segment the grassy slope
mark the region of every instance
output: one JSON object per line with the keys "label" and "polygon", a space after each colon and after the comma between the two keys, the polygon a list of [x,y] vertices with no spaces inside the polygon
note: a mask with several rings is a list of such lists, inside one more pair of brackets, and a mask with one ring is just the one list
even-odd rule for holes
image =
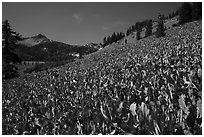
{"label": "grassy slope", "polygon": [[[110,77],[111,73],[111,70],[120,68],[123,75],[129,73],[123,70],[127,67],[135,66],[139,63],[142,69],[147,72],[147,77],[146,81],[150,81],[154,75],[159,75],[157,71],[155,73],[153,64],[160,64],[160,59],[155,59],[156,56],[162,59],[166,56],[170,62],[174,59],[179,58],[177,55],[173,56],[172,52],[177,49],[180,45],[185,46],[189,49],[184,52],[187,52],[187,55],[198,58],[197,62],[195,58],[190,61],[184,60],[185,63],[191,62],[185,65],[187,69],[193,66],[197,68],[198,64],[202,66],[201,62],[202,53],[201,55],[202,37],[202,21],[196,21],[166,31],[166,37],[156,38],[153,36],[148,37],[134,42],[136,43],[129,43],[125,45],[112,45],[107,47],[102,50],[87,56],[84,59],[78,60],[76,62],[52,69],[47,72],[34,73],[21,80],[20,82],[16,79],[9,81],[8,84],[3,83],[3,95],[2,99],[4,99],[7,91],[13,92],[18,91],[23,84],[21,91],[30,92],[28,89],[32,90],[40,95],[40,91],[44,90],[49,89],[53,91],[52,85],[59,84],[59,90],[63,92],[64,91],[69,88],[69,84],[67,85],[70,81],[73,85],[73,81],[77,80],[83,83],[84,77],[89,77],[89,74],[94,73],[94,71],[99,72],[104,76],[102,79],[101,77],[102,83],[105,82],[105,76]],[[59,94],[63,96],[66,92],[62,93],[58,92],[59,93],[54,93],[55,95]],[[113,80],[113,82],[118,84],[118,82]],[[79,87],[84,86],[86,85],[79,85]],[[127,83],[127,79],[123,77]],[[161,53],[166,54],[166,55],[159,54]],[[100,86],[99,83],[95,84]],[[97,78],[98,75],[94,76]],[[78,75],[76,78],[76,73]]]}
{"label": "grassy slope", "polygon": [[[155,36],[151,36],[140,40],[130,41],[132,42],[127,44],[123,46],[121,41],[119,45],[117,44],[113,44],[104,48],[104,49],[98,51],[91,54],[87,55],[82,59],[79,59],[72,63],[65,65],[55,69],[59,69],[62,74],[66,69],[71,67],[72,68],[76,70],[83,68],[89,68],[96,65],[101,62],[105,62],[108,60],[113,60],[117,61],[116,59],[125,57],[129,54],[133,55],[140,55],[145,57],[150,50],[151,49],[156,45],[156,46],[160,46],[162,47],[166,45],[167,44],[172,45],[176,44],[175,46],[182,42],[181,39],[188,39],[188,37],[193,37],[195,41],[197,41],[198,45],[196,46],[200,47],[201,46],[202,32],[202,21],[196,21],[183,25],[185,26],[178,26],[166,31],[166,36],[164,37],[159,38],[155,38]],[[196,43],[193,41],[187,41],[190,43]],[[39,73],[35,73],[35,75],[41,75],[40,72]]]}
{"label": "grassy slope", "polygon": [[[196,21],[183,25],[185,26],[178,26],[166,31],[166,36],[164,37],[159,38],[155,38],[155,36],[151,36],[140,40],[139,41],[135,40],[135,43],[131,41],[132,42],[125,45],[121,45],[122,43],[121,41],[119,45],[115,44],[108,46],[103,49],[89,55],[87,55],[82,59],[76,60],[75,62],[59,67],[61,73],[62,72],[63,73],[66,69],[71,67],[72,68],[76,70],[86,67],[87,68],[94,66],[101,62],[106,62],[108,58],[108,60],[113,60],[118,61],[115,59],[119,58],[123,58],[126,57],[130,52],[133,56],[137,54],[140,55],[145,56],[155,45],[163,47],[167,44],[172,45],[176,44],[175,46],[182,42],[180,38],[189,40],[188,39],[188,37],[193,37],[195,41],[186,41],[190,43],[195,43],[199,44],[195,46],[201,47],[202,42],[202,21]],[[40,72],[39,73],[35,73],[35,75],[41,75]]]}
{"label": "grassy slope", "polygon": [[[175,46],[179,44],[179,43],[183,44],[182,38],[183,39],[189,39],[189,37],[193,37],[195,41],[186,41],[190,44],[194,43],[202,38],[202,21],[197,21],[199,22],[195,22],[189,23],[183,26],[175,27],[171,29],[166,31],[166,36],[164,37],[159,38],[155,38],[155,36],[151,36],[140,40],[139,41],[135,40],[129,41],[131,42],[126,45],[122,45],[122,43],[118,44],[113,44],[109,46],[108,46],[101,50],[86,56],[85,57],[84,59],[76,61],[73,65],[75,64],[84,66],[89,67],[89,65],[91,66],[96,63],[96,64],[101,61],[104,61],[108,59],[121,58],[125,57],[128,53],[135,54],[141,54],[142,56],[146,56],[146,55],[155,45],[163,47],[167,44]],[[197,46],[200,47],[201,45],[201,41],[199,41]]]}

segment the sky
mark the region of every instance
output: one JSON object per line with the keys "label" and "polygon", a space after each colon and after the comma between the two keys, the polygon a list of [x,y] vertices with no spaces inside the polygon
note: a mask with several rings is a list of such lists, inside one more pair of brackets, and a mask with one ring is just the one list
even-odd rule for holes
{"label": "sky", "polygon": [[8,19],[13,29],[24,37],[30,37],[38,34],[42,34],[50,39],[69,44],[76,45],[82,45],[93,42],[97,43],[102,42],[104,37],[109,36],[113,34],[113,32],[126,32],[127,28],[139,21],[142,21],[148,19],[156,19],[159,13],[166,15],[178,9],[178,8],[183,3],[169,2],[130,2],[83,2],[42,2],[2,2],[2,21]]}

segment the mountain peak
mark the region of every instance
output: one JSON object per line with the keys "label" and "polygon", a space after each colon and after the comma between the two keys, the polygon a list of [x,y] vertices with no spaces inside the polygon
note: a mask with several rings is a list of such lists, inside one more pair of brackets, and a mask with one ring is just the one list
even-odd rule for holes
{"label": "mountain peak", "polygon": [[37,45],[41,43],[50,42],[52,42],[52,40],[48,39],[45,35],[41,34],[39,34],[34,36],[26,38],[25,38],[21,41],[19,41],[19,43],[27,46],[30,47]]}
{"label": "mountain peak", "polygon": [[32,37],[35,38],[43,38],[47,39],[47,37],[46,36],[42,34],[38,34],[38,35]]}

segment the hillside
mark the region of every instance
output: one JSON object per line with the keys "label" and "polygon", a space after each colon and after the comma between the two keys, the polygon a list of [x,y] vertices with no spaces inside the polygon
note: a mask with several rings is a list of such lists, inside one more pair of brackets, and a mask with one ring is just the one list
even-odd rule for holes
{"label": "hillside", "polygon": [[[170,19],[165,19],[164,22],[164,26],[167,30],[172,28],[172,27],[178,23],[178,18],[180,17],[176,16]],[[135,43],[136,41],[136,34],[137,32],[136,31],[130,34],[130,35],[125,38],[130,43]],[[152,26],[152,32],[153,34],[156,33],[158,23],[157,21],[153,21]],[[145,25],[142,29],[141,34],[140,32],[140,37],[143,38],[145,37],[146,27]],[[123,42],[124,44],[124,39],[120,42]]]}
{"label": "hillside", "polygon": [[115,43],[72,63],[52,69],[29,75],[22,79],[16,79],[3,82],[2,95],[2,134],[100,134],[171,134],[175,135],[182,134],[202,134],[202,81],[201,77],[202,59],[202,21],[195,21],[181,26],[175,27],[166,31],[166,36],[159,38],[152,36],[136,41],[132,41],[124,45]]}
{"label": "hillside", "polygon": [[95,46],[90,46],[83,46],[71,45],[56,41],[54,41],[49,39],[45,36],[41,34],[35,36],[27,38],[23,38],[23,40],[18,42],[19,44],[17,48],[16,49],[16,53],[18,54],[22,61],[63,61],[72,60],[76,58],[75,54],[79,54],[85,55],[94,52],[98,50],[98,44],[91,44]]}
{"label": "hillside", "polygon": [[[51,42],[43,42],[38,44],[34,46],[28,47],[30,46],[20,45],[18,46],[17,51],[18,55],[20,56],[22,60],[39,61],[54,61],[56,59],[60,60],[62,59],[66,60],[64,59],[70,58],[71,54],[70,56],[69,53],[76,52],[76,50],[73,46],[59,42],[53,41]],[[26,58],[25,54],[26,55],[28,55],[32,58]],[[61,56],[62,58],[57,57],[57,56]]]}

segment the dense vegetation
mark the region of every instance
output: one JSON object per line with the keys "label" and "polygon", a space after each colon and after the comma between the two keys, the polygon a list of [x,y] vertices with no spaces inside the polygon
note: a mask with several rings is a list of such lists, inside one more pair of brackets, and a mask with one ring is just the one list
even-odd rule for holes
{"label": "dense vegetation", "polygon": [[197,21],[166,31],[165,37],[156,38],[152,36],[142,39],[133,44],[120,45],[113,50],[104,50],[97,54],[93,54],[89,58],[85,58],[72,63],[68,65],[28,75],[23,79],[15,79],[11,81],[3,82],[2,97],[2,134],[80,134],[164,134],[171,134],[175,135],[182,134],[202,134],[202,81],[201,77],[202,59],[202,32],[201,21]]}
{"label": "dense vegetation", "polygon": [[[152,22],[149,20],[145,22],[138,22],[127,31],[127,36],[136,30],[136,34],[137,41],[134,43],[127,43],[127,38],[125,44],[116,43],[84,58],[60,67],[49,69],[36,73],[32,73],[22,78],[18,78],[11,80],[3,80],[2,95],[2,134],[7,135],[15,134],[48,135],[65,135],[69,134],[76,135],[95,135],[102,134],[106,135],[129,134],[142,135],[146,134],[153,135],[202,135],[202,21],[196,21],[188,23],[189,21],[201,19],[202,9],[201,3],[184,3],[180,8],[173,16],[179,14],[180,26],[164,31],[164,16],[159,16],[157,32],[154,37],[151,33]],[[42,56],[38,53],[38,49],[33,49],[38,58],[55,59],[63,59],[57,56],[55,51],[63,52],[60,47],[55,49],[51,44],[49,48],[45,43],[39,46],[39,49],[44,49]],[[12,31],[5,31],[4,26],[10,26],[3,23],[3,50],[5,50],[7,45],[11,47],[15,46],[18,35]],[[112,36],[104,39],[104,43],[111,44],[125,36],[121,33],[113,33]],[[7,52],[3,52],[3,59],[7,60],[6,65],[14,64],[13,58],[4,58]],[[143,27],[146,27],[146,38],[140,39],[140,33]],[[80,49],[76,49],[79,54],[87,53],[86,46]],[[191,14],[187,19],[181,18],[185,13]],[[33,53],[28,50],[26,56]],[[69,47],[65,47],[69,50],[74,50]],[[12,47],[9,51],[13,51]],[[42,68],[35,68],[40,70]]]}

